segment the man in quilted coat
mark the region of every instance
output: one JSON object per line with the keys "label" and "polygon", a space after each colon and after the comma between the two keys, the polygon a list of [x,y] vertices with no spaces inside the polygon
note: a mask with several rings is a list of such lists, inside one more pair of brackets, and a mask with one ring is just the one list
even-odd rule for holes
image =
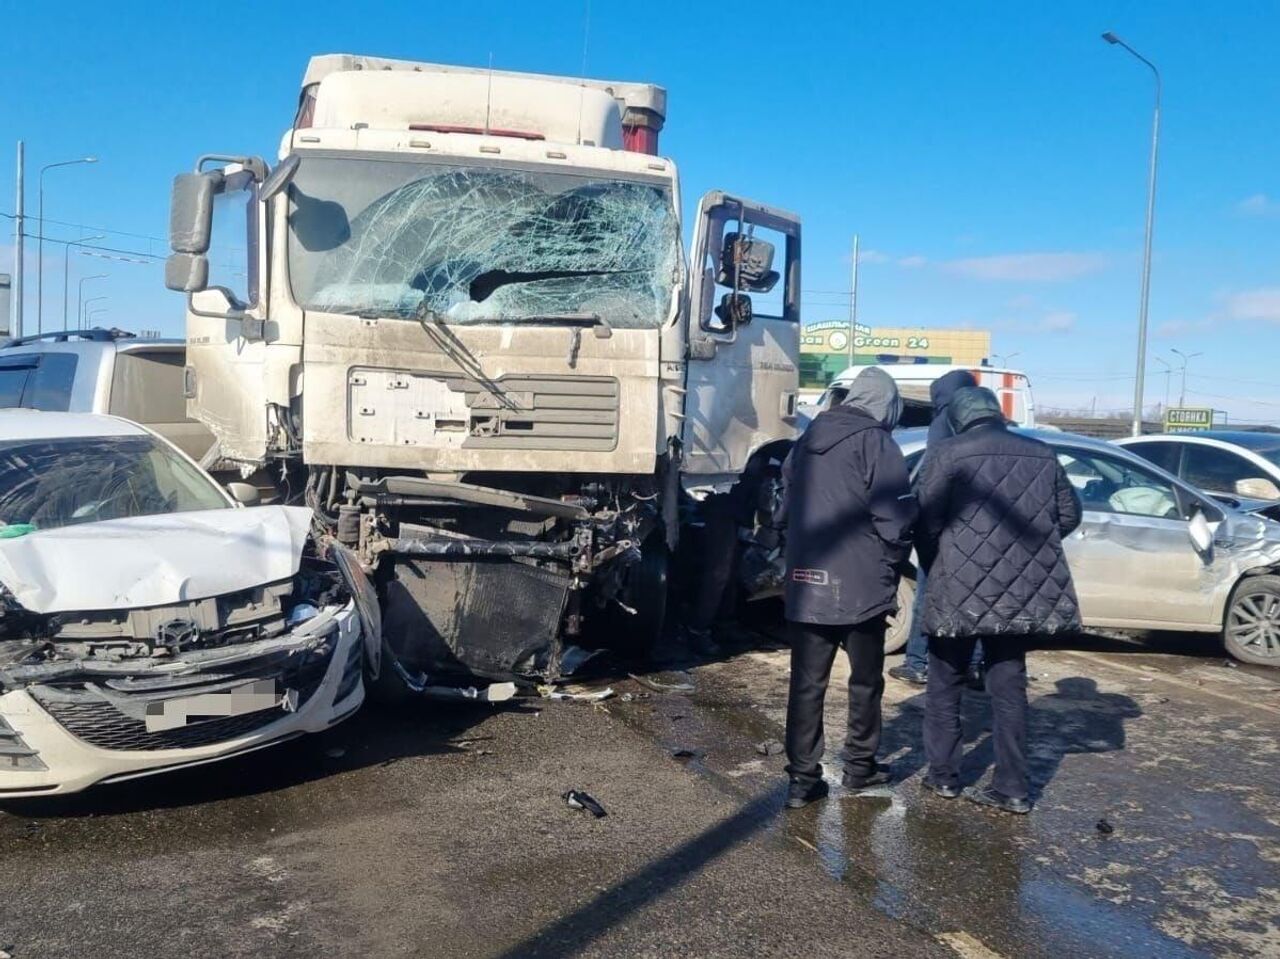
{"label": "man in quilted coat", "polygon": [[1025,813],[1030,810],[1026,752],[1026,648],[1034,637],[1080,629],[1078,602],[1061,541],[1081,523],[1081,502],[1050,446],[1008,429],[995,394],[976,386],[956,392],[949,413],[955,433],[932,448],[915,483],[920,512],[916,548],[928,574],[922,622],[930,643],[924,736],[929,769],[923,784],[939,796],[950,799],[960,794],[959,772],[963,748],[959,709],[967,666],[979,638],[986,650],[986,688],[992,699],[995,770],[989,787],[966,787],[965,798],[1008,812]]}
{"label": "man in quilted coat", "polygon": [[785,606],[791,650],[791,671],[786,727],[787,771],[791,780],[786,806],[797,809],[828,794],[820,762],[823,751],[823,702],[837,650],[843,646],[850,660],[848,729],[842,754],[845,787],[861,789],[889,782],[888,768],[875,763],[881,732],[885,618],[895,610],[899,571],[909,554],[916,510],[902,453],[890,434],[902,414],[902,402],[892,377],[871,366],[856,376],[842,405],[819,414],[794,447],[783,467],[784,493],[777,520],[787,528]]}

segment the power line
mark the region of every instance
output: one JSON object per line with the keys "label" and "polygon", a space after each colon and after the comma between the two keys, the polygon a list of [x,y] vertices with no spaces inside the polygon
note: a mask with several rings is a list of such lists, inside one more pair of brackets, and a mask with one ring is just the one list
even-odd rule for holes
{"label": "power line", "polygon": [[[92,226],[66,221],[57,220],[47,217],[43,220],[47,224],[70,227],[89,232],[99,232],[158,242],[167,244],[169,239],[145,234],[135,233],[98,226]],[[0,217],[12,220],[17,218],[14,214],[0,211]],[[28,216],[24,219],[31,220],[35,218]],[[47,242],[52,240],[46,235]]]}

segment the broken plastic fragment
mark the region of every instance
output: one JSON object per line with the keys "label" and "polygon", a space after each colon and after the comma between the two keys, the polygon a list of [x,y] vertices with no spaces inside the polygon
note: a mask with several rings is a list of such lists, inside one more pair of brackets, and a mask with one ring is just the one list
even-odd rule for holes
{"label": "broken plastic fragment", "polygon": [[656,692],[690,692],[695,689],[694,684],[687,682],[683,682],[672,684],[661,683],[647,677],[643,677],[633,673],[628,673],[629,677],[644,686]]}
{"label": "broken plastic fragment", "polygon": [[770,739],[758,743],[754,746],[759,755],[770,756],[781,754],[784,750],[783,744],[776,740]]}
{"label": "broken plastic fragment", "polygon": [[540,694],[545,698],[562,701],[599,702],[611,697],[615,694],[612,687],[596,690],[560,690],[546,685],[538,687]]}
{"label": "broken plastic fragment", "polygon": [[571,789],[564,793],[563,797],[571,808],[588,810],[597,819],[606,817],[607,813],[603,806],[596,800],[588,794],[579,790]]}

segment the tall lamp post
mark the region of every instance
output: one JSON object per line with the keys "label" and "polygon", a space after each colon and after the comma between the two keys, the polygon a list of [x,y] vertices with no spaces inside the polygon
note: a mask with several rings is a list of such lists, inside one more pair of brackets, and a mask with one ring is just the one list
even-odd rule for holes
{"label": "tall lamp post", "polygon": [[1169,404],[1170,382],[1173,367],[1167,361],[1158,356],[1153,358],[1165,368],[1166,382],[1166,386],[1164,394],[1163,410],[1167,412]]}
{"label": "tall lamp post", "polygon": [[95,156],[87,156],[80,158],[47,164],[40,169],[38,177],[38,239],[37,262],[37,332],[42,333],[42,312],[44,219],[43,214],[43,186],[44,176],[47,171],[54,168],[80,164],[89,164],[98,162]]}
{"label": "tall lamp post", "polygon": [[64,279],[62,299],[63,303],[63,329],[67,330],[68,298],[69,260],[72,247],[81,246],[86,243],[106,238],[102,233],[88,237],[84,237],[76,241],[67,243],[64,255]]}
{"label": "tall lamp post", "polygon": [[77,312],[77,329],[83,328],[83,288],[85,282],[108,277],[110,275],[104,273],[81,277],[78,283]]}
{"label": "tall lamp post", "polygon": [[1175,348],[1171,348],[1171,352],[1182,358],[1181,373],[1181,383],[1179,405],[1185,406],[1186,383],[1187,367],[1191,359],[1203,355],[1202,351],[1189,354],[1183,352]]}
{"label": "tall lamp post", "polygon": [[1107,43],[1119,46],[1150,68],[1155,78],[1155,95],[1146,217],[1144,251],[1139,318],[1138,347],[1132,432],[1133,437],[1142,434],[1142,407],[1144,396],[1144,380],[1147,346],[1147,326],[1155,196],[1156,190],[1160,118],[1161,76],[1155,65],[1136,51],[1113,32],[1107,32],[1101,35]]}
{"label": "tall lamp post", "polygon": [[85,311],[84,318],[81,328],[89,329],[89,321],[94,311],[90,309],[90,304],[110,297],[104,295],[87,298],[84,302],[83,305]]}

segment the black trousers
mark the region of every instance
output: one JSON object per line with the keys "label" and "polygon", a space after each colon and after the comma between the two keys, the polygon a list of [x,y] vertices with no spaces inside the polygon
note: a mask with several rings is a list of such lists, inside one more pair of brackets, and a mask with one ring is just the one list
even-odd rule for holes
{"label": "black trousers", "polygon": [[843,646],[850,660],[848,727],[841,757],[846,771],[858,778],[873,773],[881,735],[881,701],[884,688],[883,668],[886,621],[883,615],[858,624],[834,626],[788,622],[788,631],[791,650],[790,682],[786,727],[787,772],[794,780],[815,782],[822,777],[821,759],[824,751],[823,706],[837,649]]}
{"label": "black trousers", "polygon": [[[981,638],[985,652],[985,685],[992,702],[995,769],[990,787],[1009,797],[1024,798],[1028,795],[1026,744],[1027,708],[1026,648],[1028,636],[985,636]],[[958,786],[963,749],[960,707],[966,674],[978,637],[948,638],[930,637],[924,739],[930,779],[941,784]]]}

